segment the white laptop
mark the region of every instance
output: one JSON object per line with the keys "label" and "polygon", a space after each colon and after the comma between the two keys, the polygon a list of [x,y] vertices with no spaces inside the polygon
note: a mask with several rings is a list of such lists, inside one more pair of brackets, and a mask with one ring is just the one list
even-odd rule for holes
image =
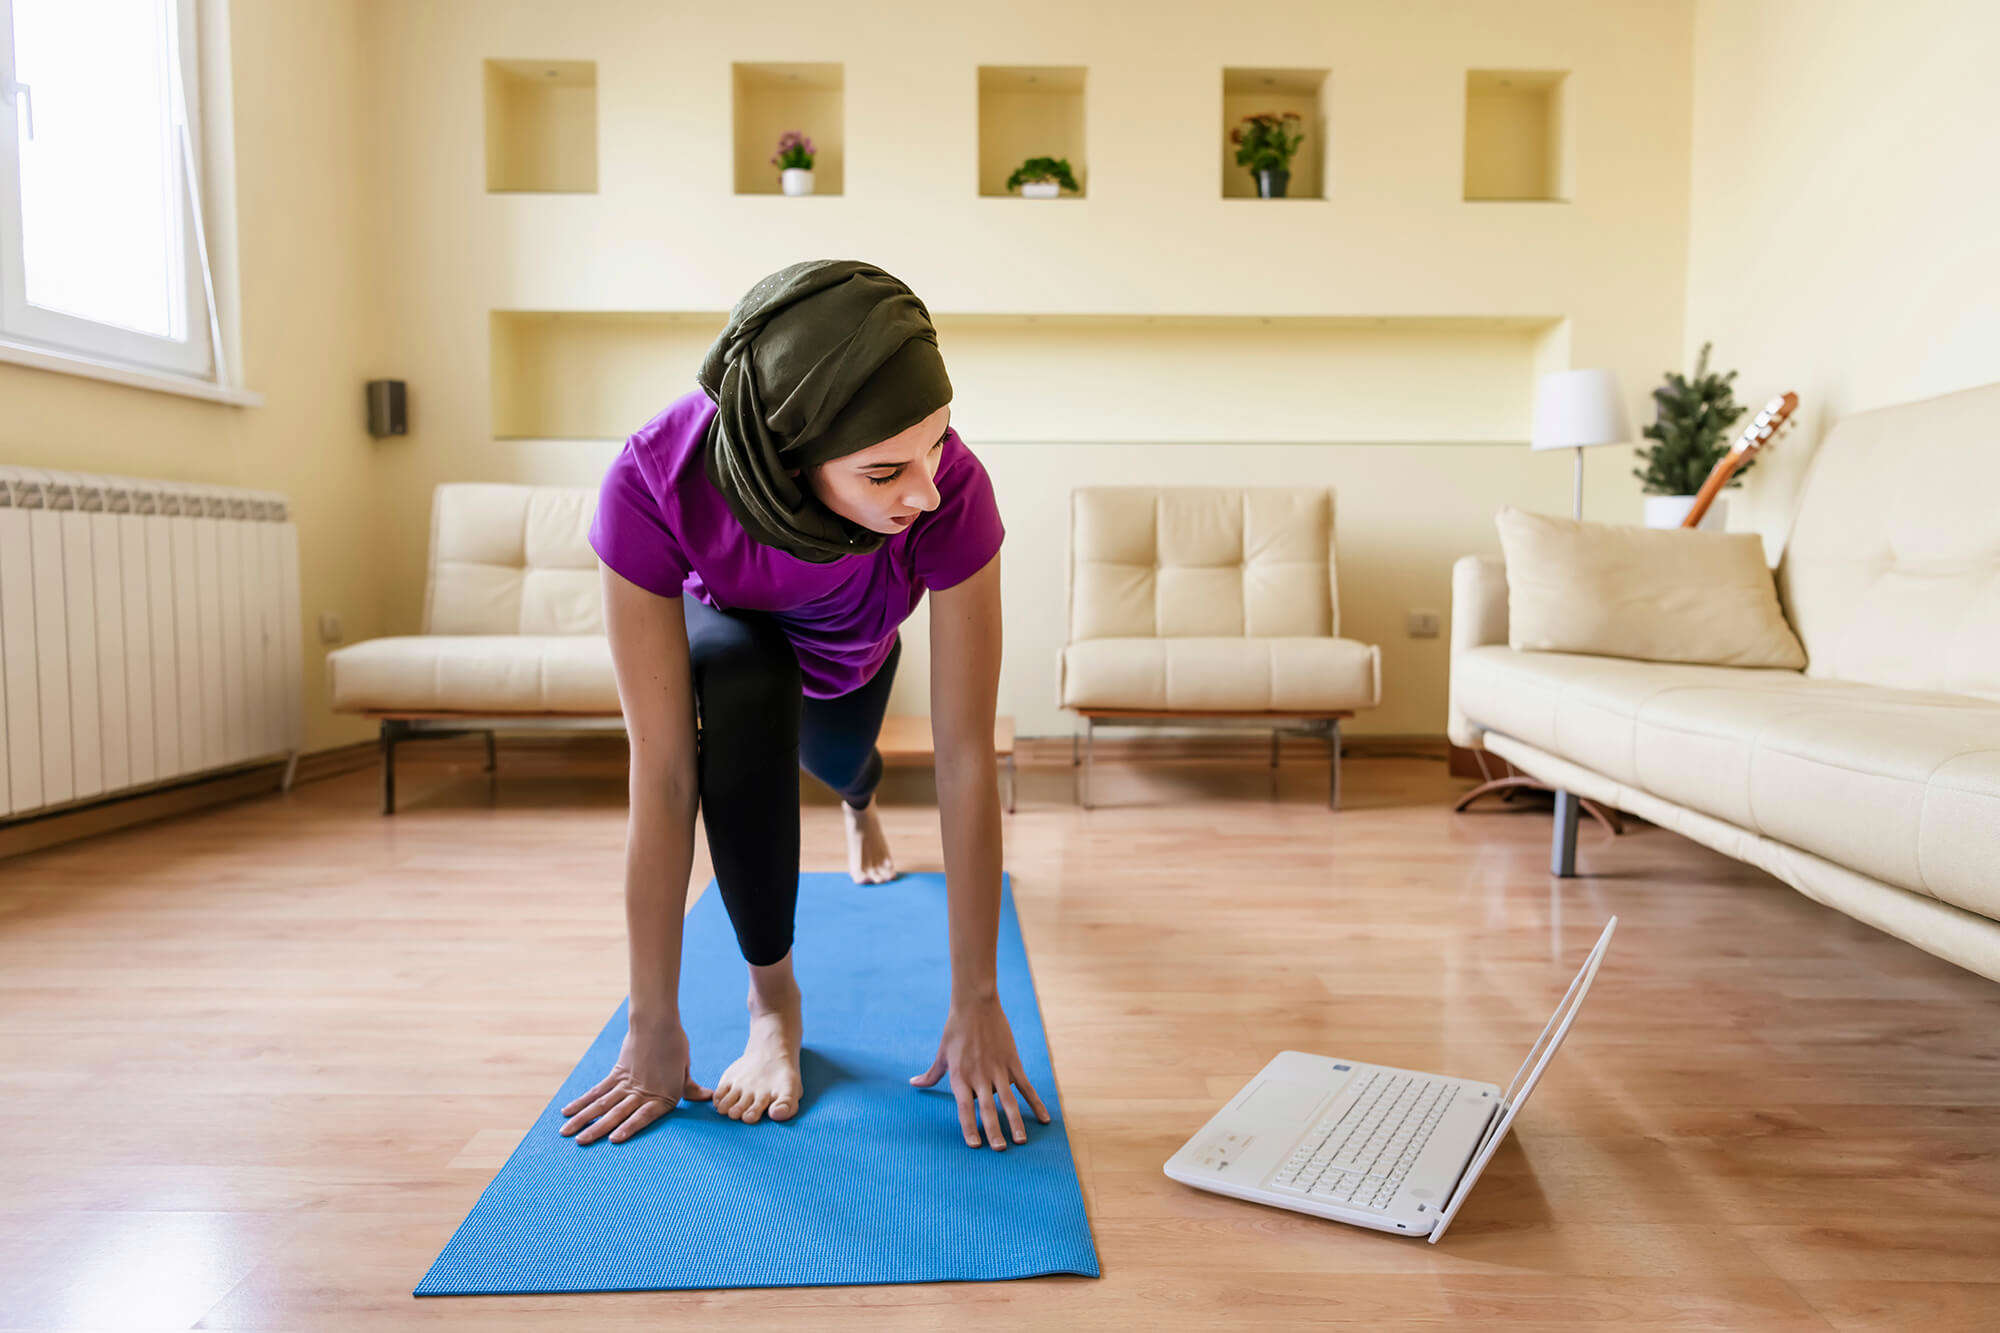
{"label": "white laptop", "polygon": [[1506,1091],[1488,1083],[1283,1050],[1165,1163],[1166,1176],[1197,1188],[1390,1232],[1440,1239],[1569,1031],[1594,978],[1618,920],[1613,915]]}

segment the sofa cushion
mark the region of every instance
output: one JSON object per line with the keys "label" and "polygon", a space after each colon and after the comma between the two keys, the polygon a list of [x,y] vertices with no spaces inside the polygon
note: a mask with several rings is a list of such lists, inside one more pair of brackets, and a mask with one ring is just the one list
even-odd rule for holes
{"label": "sofa cushion", "polygon": [[1509,608],[1509,646],[1519,650],[1588,653],[1649,660],[1797,670],[1806,665],[1805,653],[1783,616],[1760,538],[1755,533],[1722,533],[1590,523],[1532,513],[1508,505],[1495,516],[1504,552]]}
{"label": "sofa cushion", "polygon": [[1060,659],[1060,701],[1063,707],[1224,711],[1333,711],[1375,707],[1380,701],[1380,656],[1375,646],[1341,638],[1315,636],[1245,638],[1238,636],[1158,638],[1148,637],[1087,639],[1066,644]]}
{"label": "sofa cushion", "polygon": [[1837,707],[1792,712],[1759,741],[1750,791],[1762,833],[1887,881],[2000,920],[2000,702],[1965,707],[1938,700],[1967,699],[1968,695],[1899,699],[1843,699]]}
{"label": "sofa cushion", "polygon": [[1334,497],[1331,488],[1295,486],[1114,486],[1078,486],[1071,490],[1069,637],[1072,642],[1101,638],[1339,635],[1334,553]]}
{"label": "sofa cushion", "polygon": [[2000,381],[1841,417],[1813,452],[1778,575],[1784,603],[1811,659],[1807,674],[1915,689],[1950,691],[2000,700],[2000,475]]}
{"label": "sofa cushion", "polygon": [[597,501],[597,488],[463,482],[439,484],[433,494],[428,581],[420,629],[425,633],[451,635],[526,635],[605,634],[598,558],[586,539]]}
{"label": "sofa cushion", "polygon": [[329,694],[333,711],[438,711],[458,713],[557,713],[618,716],[622,713],[607,635],[579,634],[527,635],[426,635],[379,637],[327,653]]}
{"label": "sofa cushion", "polygon": [[1496,645],[1465,650],[1454,662],[1454,687],[1467,715],[1479,724],[1678,804],[1942,901],[2000,919],[2000,879],[1993,870],[2000,843],[2000,704],[1968,695],[1907,691],[1778,671],[1657,663],[1575,654],[1523,653]]}

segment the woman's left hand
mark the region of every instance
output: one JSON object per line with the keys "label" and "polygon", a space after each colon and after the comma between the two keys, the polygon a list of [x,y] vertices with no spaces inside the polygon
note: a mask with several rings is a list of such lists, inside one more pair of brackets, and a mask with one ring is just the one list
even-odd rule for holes
{"label": "woman's left hand", "polygon": [[960,1123],[968,1146],[979,1146],[978,1122],[983,1122],[989,1143],[994,1149],[1005,1151],[998,1106],[1005,1106],[1015,1143],[1026,1142],[1025,1126],[1012,1089],[1017,1084],[1044,1125],[1051,1118],[1022,1070],[1009,1023],[996,997],[953,1004],[948,1013],[936,1059],[928,1071],[909,1080],[914,1087],[931,1087],[948,1069],[951,1089],[957,1101]]}

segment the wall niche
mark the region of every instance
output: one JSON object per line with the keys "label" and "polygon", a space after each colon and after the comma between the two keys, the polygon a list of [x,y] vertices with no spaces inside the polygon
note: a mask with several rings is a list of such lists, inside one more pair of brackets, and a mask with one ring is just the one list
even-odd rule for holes
{"label": "wall niche", "polygon": [[1224,67],[1222,74],[1221,190],[1222,198],[1258,198],[1257,178],[1250,167],[1236,165],[1238,146],[1229,137],[1245,117],[1255,114],[1295,112],[1300,118],[1297,132],[1304,134],[1289,167],[1290,175],[1283,199],[1325,199],[1331,170],[1325,106],[1329,75],[1327,69],[1238,67]]}
{"label": "wall niche", "polygon": [[1085,66],[1006,66],[982,65],[978,67],[978,194],[982,197],[1022,197],[1018,188],[1009,191],[1006,183],[1010,175],[1029,158],[1046,157],[1068,160],[1077,189],[1061,188],[1055,199],[1077,199],[1087,195],[1085,88]]}
{"label": "wall niche", "polygon": [[484,61],[484,95],[488,192],[596,193],[597,189],[597,121],[595,61],[490,59]]}
{"label": "wall niche", "polygon": [[763,62],[732,62],[734,141],[734,193],[782,195],[781,167],[770,160],[777,155],[779,138],[787,131],[797,131],[811,141],[814,152],[812,194],[837,196],[844,193],[844,71],[841,63]]}
{"label": "wall niche", "polygon": [[1529,70],[1468,70],[1465,90],[1464,201],[1523,201],[1568,202],[1570,195],[1567,71]]}

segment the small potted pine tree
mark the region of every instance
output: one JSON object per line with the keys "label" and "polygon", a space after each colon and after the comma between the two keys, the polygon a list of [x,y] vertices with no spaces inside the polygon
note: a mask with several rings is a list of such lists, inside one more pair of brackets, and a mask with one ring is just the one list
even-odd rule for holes
{"label": "small potted pine tree", "polygon": [[[1718,376],[1706,369],[1711,343],[1703,343],[1692,379],[1669,371],[1664,385],[1651,391],[1657,408],[1655,422],[1642,428],[1642,435],[1656,442],[1635,450],[1644,465],[1633,470],[1643,484],[1645,525],[1650,528],[1680,527],[1703,482],[1730,446],[1725,436],[1732,424],[1748,410],[1734,402],[1731,384],[1737,371]],[[1698,526],[1706,531],[1725,528],[1726,499],[1718,495]],[[1738,468],[1727,486],[1735,487],[1756,462],[1750,458]]]}
{"label": "small potted pine tree", "polygon": [[1080,191],[1067,158],[1043,157],[1028,158],[1011,173],[1004,185],[1009,191],[1018,187],[1023,198],[1056,198],[1064,187],[1074,192]]}
{"label": "small potted pine tree", "polygon": [[787,130],[780,136],[777,147],[778,151],[769,161],[780,167],[782,193],[789,196],[812,194],[814,187],[813,164],[816,152],[810,138],[795,130]]}
{"label": "small potted pine tree", "polygon": [[1231,142],[1237,144],[1236,164],[1250,169],[1256,177],[1259,198],[1284,197],[1289,176],[1289,163],[1303,141],[1302,118],[1297,112],[1287,111],[1282,113],[1266,112],[1247,116],[1230,134]]}

